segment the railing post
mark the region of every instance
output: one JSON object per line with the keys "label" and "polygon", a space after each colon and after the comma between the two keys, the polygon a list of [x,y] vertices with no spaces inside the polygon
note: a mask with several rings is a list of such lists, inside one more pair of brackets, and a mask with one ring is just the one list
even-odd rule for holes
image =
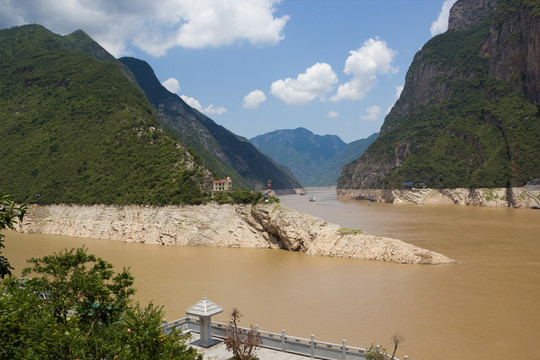
{"label": "railing post", "polygon": [[341,360],[345,360],[346,358],[346,340],[344,339],[342,343],[342,347]]}
{"label": "railing post", "polygon": [[258,325],[254,325],[256,326],[254,327],[256,336],[259,335],[259,340],[261,341],[262,345],[264,345],[264,341],[260,335],[259,334],[259,329]]}
{"label": "railing post", "polygon": [[310,353],[312,359],[314,356],[314,349],[315,343],[314,336],[312,333],[310,343]]}
{"label": "railing post", "polygon": [[282,329],[281,339],[282,351],[285,351],[285,338],[286,334],[285,329]]}

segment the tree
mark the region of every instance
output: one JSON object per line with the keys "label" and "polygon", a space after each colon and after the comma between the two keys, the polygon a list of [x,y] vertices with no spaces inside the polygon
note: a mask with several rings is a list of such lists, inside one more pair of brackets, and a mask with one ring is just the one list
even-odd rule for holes
{"label": "tree", "polygon": [[[3,195],[5,196],[0,196],[0,231],[6,228],[13,229],[14,224],[22,220],[27,211],[27,207],[25,203],[17,207],[14,202],[10,200],[8,195]],[[3,244],[3,239],[4,235],[0,233],[0,278],[4,279],[6,275],[8,276],[12,274],[10,270],[14,269],[9,265],[8,259],[1,255],[1,250],[5,247]]]}
{"label": "tree", "polygon": [[60,251],[50,256],[27,260],[33,265],[23,270],[24,275],[32,275],[31,279],[20,279],[10,276],[1,282],[0,311],[0,358],[19,359],[166,359],[188,360],[201,359],[195,350],[186,346],[184,337],[174,330],[166,334],[161,331],[162,308],[150,304],[145,307],[131,303],[130,296],[136,291],[132,287],[134,279],[127,269],[115,274],[111,264],[87,252],[85,248]]}
{"label": "tree", "polygon": [[366,360],[385,360],[386,358],[386,349],[383,347],[375,346],[374,344],[370,344],[372,345],[365,351],[365,356]]}
{"label": "tree", "polygon": [[125,267],[122,272],[115,274],[111,264],[92,254],[88,254],[85,247],[77,249],[64,250],[42,258],[33,258],[27,261],[34,265],[23,270],[23,277],[30,274],[39,275],[24,283],[32,291],[51,294],[50,304],[54,304],[54,313],[60,321],[66,322],[71,310],[76,311],[83,322],[88,323],[90,333],[96,322],[111,323],[117,321],[121,315],[127,308],[129,297],[136,292],[132,287],[134,278]]}
{"label": "tree", "polygon": [[256,349],[259,348],[262,343],[259,333],[254,328],[252,324],[249,330],[238,327],[238,323],[241,316],[242,316],[240,312],[237,308],[233,308],[231,315],[231,319],[229,327],[227,330],[227,336],[224,342],[228,351],[232,351],[233,355],[232,360],[253,360],[258,358],[255,354]]}
{"label": "tree", "polygon": [[404,342],[404,337],[398,333],[395,333],[391,338],[392,341],[394,345],[394,348],[391,359],[393,360],[398,347],[400,343]]}

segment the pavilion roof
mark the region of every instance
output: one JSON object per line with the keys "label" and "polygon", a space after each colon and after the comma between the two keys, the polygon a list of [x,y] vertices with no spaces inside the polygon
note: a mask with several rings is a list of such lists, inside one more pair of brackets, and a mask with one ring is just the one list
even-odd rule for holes
{"label": "pavilion roof", "polygon": [[211,316],[216,315],[223,312],[223,308],[222,308],[211,301],[207,299],[205,295],[203,295],[203,298],[198,302],[185,311],[187,315],[202,316]]}

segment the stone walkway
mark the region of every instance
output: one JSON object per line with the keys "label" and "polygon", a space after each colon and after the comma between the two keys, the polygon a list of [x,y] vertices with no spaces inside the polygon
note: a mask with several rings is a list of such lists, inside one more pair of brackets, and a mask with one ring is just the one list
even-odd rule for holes
{"label": "stone walkway", "polygon": [[[197,346],[197,341],[200,335],[196,333],[192,333],[192,337],[188,343],[190,345],[197,349],[197,351],[203,355],[204,360],[224,360],[231,357],[232,353],[227,350],[224,343],[221,341],[217,344],[207,349]],[[302,356],[289,353],[263,348],[259,348],[256,353],[260,360],[305,360],[310,359],[310,357]]]}

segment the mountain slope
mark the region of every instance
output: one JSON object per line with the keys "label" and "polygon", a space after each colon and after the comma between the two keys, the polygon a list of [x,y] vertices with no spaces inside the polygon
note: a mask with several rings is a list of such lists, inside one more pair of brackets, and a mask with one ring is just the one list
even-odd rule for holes
{"label": "mountain slope", "polygon": [[194,204],[202,202],[205,196],[201,189],[211,187],[212,176],[171,134],[160,131],[153,109],[137,86],[130,82],[116,60],[83,32],[79,31],[65,37],[57,35],[38,25],[28,25],[0,31],[0,191],[11,194],[16,201],[31,200],[38,203],[121,204]]}
{"label": "mountain slope", "polygon": [[131,69],[138,83],[150,102],[159,112],[159,120],[163,127],[173,133],[187,145],[193,148],[201,155],[208,166],[215,170],[219,177],[231,176],[235,184],[239,183],[252,188],[256,185],[262,186],[271,178],[273,189],[290,189],[300,187],[294,176],[280,167],[270,159],[261,153],[250,143],[244,138],[238,136],[221,126],[203,114],[187,105],[178,95],[171,93],[162,86],[149,65],[144,61],[128,57],[124,57],[119,60]]}
{"label": "mountain slope", "polygon": [[250,141],[258,148],[277,162],[290,169],[303,186],[329,186],[334,185],[344,164],[361,155],[373,140],[363,139],[348,145],[335,135],[317,135],[304,128],[279,130],[254,137]]}
{"label": "mountain slope", "polygon": [[374,133],[367,138],[354,141],[346,145],[346,147],[338,154],[335,157],[328,168],[320,175],[318,180],[314,184],[314,186],[325,186],[336,185],[344,165],[360,157],[365,151],[378,137],[379,133]]}
{"label": "mountain slope", "polygon": [[403,182],[421,182],[432,188],[469,188],[522,186],[531,178],[540,178],[540,135],[539,96],[540,69],[538,63],[540,52],[540,4],[535,0],[458,0],[451,11],[448,31],[431,39],[416,55],[407,73],[405,86],[400,98],[385,120],[379,137],[359,159],[345,166],[337,184],[339,189],[400,188]]}

